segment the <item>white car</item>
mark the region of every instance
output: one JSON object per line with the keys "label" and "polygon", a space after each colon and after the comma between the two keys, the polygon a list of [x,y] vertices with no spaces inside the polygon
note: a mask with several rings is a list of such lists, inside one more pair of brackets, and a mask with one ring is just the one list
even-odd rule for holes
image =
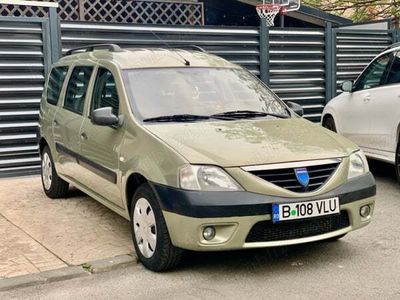
{"label": "white car", "polygon": [[400,114],[400,44],[395,44],[387,49],[373,60],[360,75],[356,81],[347,81],[343,82],[342,87],[343,93],[339,95],[328,103],[323,112],[322,119],[322,125],[331,130],[339,133],[355,142],[365,153],[368,157],[388,162],[396,166],[396,172],[398,180],[400,181],[400,150],[399,146]]}

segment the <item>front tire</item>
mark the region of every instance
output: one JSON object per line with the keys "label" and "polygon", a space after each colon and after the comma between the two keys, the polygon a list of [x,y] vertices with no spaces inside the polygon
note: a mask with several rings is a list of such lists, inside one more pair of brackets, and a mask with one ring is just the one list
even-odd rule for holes
{"label": "front tire", "polygon": [[172,244],[164,218],[157,199],[152,190],[148,184],[142,184],[137,190],[133,197],[131,204],[131,210],[130,214],[132,238],[137,255],[141,263],[148,269],[157,272],[165,271],[176,267],[179,263],[182,256],[183,250],[175,247]]}
{"label": "front tire", "polygon": [[334,119],[330,116],[329,116],[327,117],[326,117],[323,123],[323,127],[324,127],[336,133],[337,131]]}
{"label": "front tire", "polygon": [[55,168],[54,163],[49,147],[45,146],[42,152],[41,159],[41,174],[42,184],[45,194],[49,197],[53,199],[60,198],[64,198],[67,196],[69,188],[69,184],[58,176]]}

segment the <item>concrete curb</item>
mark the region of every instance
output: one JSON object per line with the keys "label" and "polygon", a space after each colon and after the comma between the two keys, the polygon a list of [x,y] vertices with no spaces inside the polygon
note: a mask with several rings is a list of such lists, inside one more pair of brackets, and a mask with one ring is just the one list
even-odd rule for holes
{"label": "concrete curb", "polygon": [[59,269],[43,272],[38,275],[44,278],[45,278],[45,282],[53,282],[67,280],[86,276],[90,276],[90,274],[81,267],[79,266],[70,266],[72,267],[67,267]]}
{"label": "concrete curb", "polygon": [[41,273],[24,275],[10,278],[0,279],[0,292],[7,291],[12,289],[28,287],[42,284],[55,282],[90,276],[94,274],[102,273],[136,264],[137,260],[135,255],[123,255],[115,257],[86,263],[80,266],[71,266],[59,269],[42,272]]}
{"label": "concrete curb", "polygon": [[90,273],[86,272],[82,267],[74,266],[54,270],[42,272],[43,273],[25,275],[9,278],[4,279],[0,280],[0,291],[5,291],[17,288],[27,287],[46,283],[47,282],[54,282],[76,278],[86,276],[90,276]]}
{"label": "concrete curb", "polygon": [[10,278],[2,279],[0,281],[0,291],[5,291],[10,290],[15,288],[26,287],[41,284],[45,282],[45,279],[43,278],[38,274],[30,274],[28,275],[24,275]]}
{"label": "concrete curb", "polygon": [[133,264],[137,261],[136,257],[129,255],[121,255],[123,256],[118,256],[110,259],[98,260],[91,263],[90,262],[91,268],[91,273],[95,274],[98,273],[107,272],[116,269],[126,267]]}

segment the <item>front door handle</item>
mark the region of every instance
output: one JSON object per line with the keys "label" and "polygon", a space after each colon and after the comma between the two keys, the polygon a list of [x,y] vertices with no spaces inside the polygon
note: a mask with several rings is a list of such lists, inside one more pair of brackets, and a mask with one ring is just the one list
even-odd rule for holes
{"label": "front door handle", "polygon": [[369,102],[371,100],[371,96],[370,95],[366,95],[364,98],[364,102]]}
{"label": "front door handle", "polygon": [[55,118],[53,121],[53,125],[56,126],[58,125],[58,122]]}
{"label": "front door handle", "polygon": [[82,132],[81,135],[81,139],[85,141],[86,139],[87,141],[88,137],[86,133],[84,132]]}

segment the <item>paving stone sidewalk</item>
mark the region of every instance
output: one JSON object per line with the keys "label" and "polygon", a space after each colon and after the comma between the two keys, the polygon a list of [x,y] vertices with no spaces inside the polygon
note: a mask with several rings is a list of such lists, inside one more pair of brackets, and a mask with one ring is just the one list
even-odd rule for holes
{"label": "paving stone sidewalk", "polygon": [[42,190],[40,176],[7,179],[0,179],[0,278],[8,278],[21,275],[32,274],[61,268],[68,266],[80,265],[89,262],[132,253],[133,249],[128,221],[119,216],[76,189],[71,188],[69,197],[65,199],[54,200],[47,198]]}

